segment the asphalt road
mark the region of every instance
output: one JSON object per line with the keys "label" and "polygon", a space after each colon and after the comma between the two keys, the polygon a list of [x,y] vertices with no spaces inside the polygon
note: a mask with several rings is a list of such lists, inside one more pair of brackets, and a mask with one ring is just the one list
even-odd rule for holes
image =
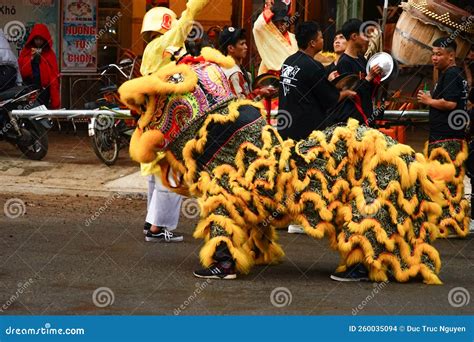
{"label": "asphalt road", "polygon": [[[206,281],[192,277],[192,271],[198,266],[198,252],[202,242],[191,237],[196,220],[181,216],[179,231],[184,234],[184,242],[171,244],[144,242],[142,228],[146,201],[136,199],[87,197],[22,195],[17,198],[19,211],[10,212],[11,217],[26,213],[16,218],[1,216],[0,281],[0,307],[6,314],[64,314],[183,315],[262,314],[319,315],[397,315],[428,314],[453,315],[474,313],[472,301],[461,307],[448,295],[453,288],[462,287],[464,296],[474,293],[474,265],[473,238],[440,240],[435,243],[441,254],[443,263],[441,278],[445,284],[441,286],[425,285],[418,280],[403,284],[395,283],[340,283],[330,280],[329,276],[337,265],[338,255],[328,247],[327,241],[318,241],[304,235],[293,235],[281,230],[280,241],[287,255],[282,264],[266,267],[256,267],[249,275],[240,277],[236,280]],[[0,203],[5,203],[13,198],[9,195],[0,195]]]}

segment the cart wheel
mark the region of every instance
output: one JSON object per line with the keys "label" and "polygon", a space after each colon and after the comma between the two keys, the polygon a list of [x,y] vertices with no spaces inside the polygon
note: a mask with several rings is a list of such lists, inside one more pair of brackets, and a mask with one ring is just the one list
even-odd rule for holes
{"label": "cart wheel", "polygon": [[93,149],[99,159],[109,166],[114,164],[118,158],[119,150],[119,137],[115,127],[115,123],[109,119],[111,117],[104,118],[100,115],[96,118],[92,118],[89,124],[89,132]]}

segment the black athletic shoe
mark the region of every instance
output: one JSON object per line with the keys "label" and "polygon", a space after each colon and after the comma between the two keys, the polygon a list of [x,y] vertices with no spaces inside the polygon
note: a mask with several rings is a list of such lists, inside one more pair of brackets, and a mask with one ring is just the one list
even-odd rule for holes
{"label": "black athletic shoe", "polygon": [[145,237],[145,241],[150,242],[181,242],[183,241],[183,237],[182,235],[178,235],[170,231],[169,231],[165,228],[161,228],[159,232],[155,233],[151,232],[151,230],[148,231]]}
{"label": "black athletic shoe", "polygon": [[208,268],[199,270],[193,272],[194,276],[199,278],[214,279],[236,279],[237,277],[235,269],[232,265],[228,267],[223,267],[221,263],[215,263]]}
{"label": "black athletic shoe", "polygon": [[369,280],[368,273],[367,269],[362,265],[364,264],[357,264],[349,268],[344,272],[339,272],[331,275],[330,277],[332,280],[344,282],[348,282],[367,281]]}
{"label": "black athletic shoe", "polygon": [[146,235],[150,229],[152,225],[150,223],[146,222],[145,222],[143,230],[143,233]]}

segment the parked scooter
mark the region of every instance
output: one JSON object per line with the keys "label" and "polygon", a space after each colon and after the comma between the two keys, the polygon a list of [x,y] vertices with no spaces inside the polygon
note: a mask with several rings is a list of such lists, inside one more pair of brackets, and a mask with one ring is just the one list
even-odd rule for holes
{"label": "parked scooter", "polygon": [[0,93],[0,140],[4,140],[18,147],[21,152],[28,158],[34,160],[41,160],[46,156],[48,149],[48,140],[47,131],[51,126],[51,120],[43,118],[15,118],[11,113],[12,110],[21,109],[42,109],[46,110],[46,107],[42,106],[36,101],[39,91],[31,86],[16,86]]}

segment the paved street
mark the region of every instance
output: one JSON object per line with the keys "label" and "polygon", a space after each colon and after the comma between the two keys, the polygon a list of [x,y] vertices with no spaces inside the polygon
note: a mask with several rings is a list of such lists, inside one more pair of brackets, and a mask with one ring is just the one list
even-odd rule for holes
{"label": "paved street", "polygon": [[[473,299],[461,307],[457,304],[474,295],[474,245],[472,236],[466,239],[436,240],[435,245],[440,252],[443,264],[441,275],[444,286],[428,286],[416,280],[406,284],[390,283],[338,283],[328,279],[338,262],[338,254],[330,249],[326,240],[317,241],[307,236],[280,232],[280,241],[287,255],[280,265],[254,268],[250,274],[233,281],[206,281],[192,277],[192,271],[198,267],[198,252],[202,242],[192,238],[192,231],[198,219],[182,214],[178,231],[184,234],[184,242],[176,244],[156,244],[144,242],[142,229],[146,208],[145,192],[147,182],[137,174],[138,168],[123,151],[118,164],[110,168],[102,165],[94,155],[84,133],[77,136],[52,132],[50,136],[50,152],[43,162],[33,162],[20,158],[15,148],[0,142],[0,205],[10,209],[0,215],[0,309],[4,314],[157,315],[210,315],[233,314],[264,315],[465,315],[474,314]],[[458,287],[463,288],[455,297],[451,291]]]}

